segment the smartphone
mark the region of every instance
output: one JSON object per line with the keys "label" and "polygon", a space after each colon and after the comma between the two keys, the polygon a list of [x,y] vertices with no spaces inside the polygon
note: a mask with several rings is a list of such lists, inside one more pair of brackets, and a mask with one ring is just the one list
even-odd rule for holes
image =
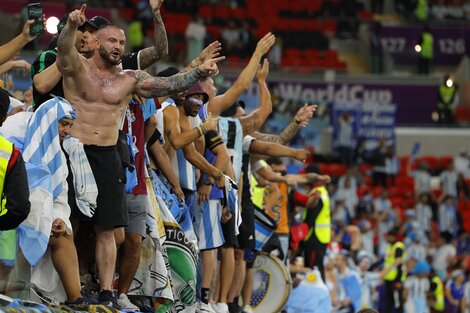
{"label": "smartphone", "polygon": [[30,35],[38,35],[44,32],[44,28],[43,11],[42,7],[40,3],[30,3],[32,4],[28,4],[28,16],[29,20],[30,20],[34,19],[34,23],[30,27]]}

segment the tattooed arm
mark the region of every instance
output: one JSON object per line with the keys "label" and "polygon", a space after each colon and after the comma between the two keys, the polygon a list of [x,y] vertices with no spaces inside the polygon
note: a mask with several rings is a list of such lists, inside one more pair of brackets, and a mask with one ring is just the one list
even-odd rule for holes
{"label": "tattooed arm", "polygon": [[272,112],[272,107],[271,96],[268,88],[266,83],[266,79],[269,72],[269,62],[265,59],[262,66],[259,70],[257,74],[258,78],[258,83],[260,91],[259,107],[253,111],[248,115],[240,118],[240,120],[243,130],[243,135],[248,135],[259,129],[263,125],[267,118]]}
{"label": "tattooed arm", "polygon": [[307,125],[309,120],[313,115],[317,109],[317,105],[309,105],[305,104],[304,107],[300,108],[297,112],[295,116],[287,127],[282,131],[280,135],[268,134],[257,132],[256,131],[253,135],[257,140],[271,142],[279,143],[284,145],[291,141],[294,136],[296,135],[299,129]]}
{"label": "tattooed arm", "polygon": [[152,9],[155,24],[154,35],[154,45],[148,48],[142,49],[139,54],[139,58],[140,68],[144,70],[161,59],[164,55],[168,54],[168,41],[164,23],[160,14],[160,7],[164,0],[150,0],[150,4]]}
{"label": "tattooed arm", "polygon": [[188,72],[174,75],[169,77],[155,77],[142,70],[135,71],[135,78],[137,81],[133,93],[145,98],[159,97],[178,93],[187,90],[198,81],[217,70],[217,62],[223,60],[225,57],[218,57],[220,58],[210,59],[198,67]]}
{"label": "tattooed arm", "polygon": [[74,45],[76,40],[77,28],[81,25],[86,21],[85,14],[86,5],[82,5],[81,10],[75,10],[69,14],[68,18],[67,23],[61,32],[59,36],[57,44],[58,54],[56,64],[58,68],[62,75],[70,75],[78,70],[81,66],[80,55]]}

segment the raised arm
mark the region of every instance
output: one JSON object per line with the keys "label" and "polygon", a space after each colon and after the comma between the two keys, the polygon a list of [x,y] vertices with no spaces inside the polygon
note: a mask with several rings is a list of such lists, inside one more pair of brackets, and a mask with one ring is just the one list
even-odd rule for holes
{"label": "raised arm", "polygon": [[84,3],[79,10],[75,10],[70,13],[66,24],[59,36],[57,44],[58,54],[56,64],[58,69],[62,75],[71,75],[75,72],[80,69],[81,65],[80,59],[80,55],[75,47],[75,43],[77,34],[77,28],[83,24],[86,21],[85,14],[86,5]]}
{"label": "raised arm", "polygon": [[301,149],[294,149],[286,146],[273,143],[265,142],[254,140],[250,146],[250,153],[262,154],[274,157],[292,157],[298,160],[303,161],[308,157],[308,151]]}
{"label": "raised arm", "polygon": [[135,71],[135,77],[137,81],[134,93],[145,98],[150,98],[170,95],[184,91],[188,89],[199,80],[217,71],[217,63],[226,57],[218,57],[220,58],[210,59],[198,67],[188,72],[174,75],[169,77],[154,77],[144,71]]}
{"label": "raised arm", "polygon": [[25,45],[35,39],[38,36],[31,36],[29,33],[30,25],[34,24],[34,20],[28,20],[25,24],[22,30],[22,33],[17,36],[13,39],[4,45],[0,46],[0,65],[6,62],[15,56],[15,54],[19,52]]}
{"label": "raised arm", "polygon": [[317,105],[309,105],[305,104],[302,108],[299,109],[294,117],[290,123],[279,135],[256,132],[253,135],[256,139],[262,141],[273,142],[284,145],[290,142],[297,133],[300,128],[304,127],[308,124],[309,120],[314,114],[317,108]]}
{"label": "raised arm", "polygon": [[144,70],[155,63],[168,53],[168,42],[167,35],[163,21],[160,12],[160,8],[164,0],[150,0],[149,2],[152,9],[155,24],[154,29],[154,39],[153,46],[141,50],[139,56],[140,68]]}
{"label": "raised arm", "polygon": [[221,48],[221,44],[219,41],[215,41],[211,43],[207,46],[207,47],[203,49],[199,55],[188,65],[182,70],[182,72],[186,72],[203,64],[206,60],[218,57],[220,53]]}
{"label": "raised arm", "polygon": [[269,62],[265,59],[262,66],[258,72],[258,83],[260,92],[259,103],[259,107],[251,112],[249,115],[239,118],[243,129],[243,135],[248,135],[261,128],[264,123],[272,111],[272,107],[271,96],[268,88],[266,83],[266,79],[269,72]]}
{"label": "raised arm", "polygon": [[217,96],[208,102],[208,111],[212,113],[214,116],[218,116],[227,109],[247,90],[256,74],[258,69],[261,58],[266,54],[275,42],[275,36],[269,32],[259,41],[255,50],[248,64],[240,74],[235,82],[224,94]]}

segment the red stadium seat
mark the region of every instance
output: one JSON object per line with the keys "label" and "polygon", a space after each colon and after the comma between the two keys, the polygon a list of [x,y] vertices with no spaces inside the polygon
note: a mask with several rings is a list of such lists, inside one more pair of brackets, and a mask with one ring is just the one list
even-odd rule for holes
{"label": "red stadium seat", "polygon": [[404,209],[406,205],[404,204],[406,203],[404,198],[402,197],[391,197],[390,200],[391,203],[393,208],[397,208]]}
{"label": "red stadium seat", "polygon": [[470,108],[468,107],[460,107],[460,106],[456,108],[454,112],[455,121],[459,124],[469,124],[470,122]]}
{"label": "red stadium seat", "polygon": [[414,188],[414,181],[413,177],[407,176],[397,176],[395,180],[395,184],[400,187],[410,187]]}
{"label": "red stadium seat", "polygon": [[213,18],[214,14],[214,7],[212,6],[204,5],[199,7],[198,14],[203,18],[207,20],[209,20]]}
{"label": "red stadium seat", "polygon": [[450,162],[453,161],[453,157],[451,156],[442,156],[438,158],[438,167],[442,169],[445,169]]}

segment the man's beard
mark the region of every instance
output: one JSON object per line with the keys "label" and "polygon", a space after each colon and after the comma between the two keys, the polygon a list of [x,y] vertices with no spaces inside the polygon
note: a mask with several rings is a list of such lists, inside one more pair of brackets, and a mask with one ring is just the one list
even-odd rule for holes
{"label": "man's beard", "polygon": [[121,58],[120,58],[117,60],[115,60],[111,58],[109,53],[102,47],[100,47],[99,52],[100,56],[104,59],[105,62],[111,65],[117,65],[121,62]]}

